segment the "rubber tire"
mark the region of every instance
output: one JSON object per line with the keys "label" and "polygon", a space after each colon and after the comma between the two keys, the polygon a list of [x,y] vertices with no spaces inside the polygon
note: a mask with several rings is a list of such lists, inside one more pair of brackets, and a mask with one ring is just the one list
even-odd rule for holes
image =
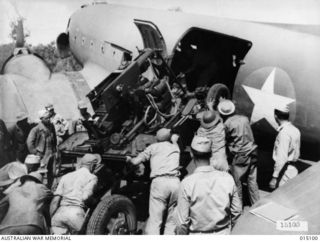
{"label": "rubber tire", "polygon": [[127,222],[128,228],[131,233],[135,232],[137,228],[137,221],[136,210],[134,205],[130,199],[122,195],[112,195],[101,201],[95,209],[88,223],[87,228],[86,234],[93,235],[102,235],[106,233],[107,224],[112,214],[118,211],[124,211],[125,214],[127,214]]}
{"label": "rubber tire", "polygon": [[226,99],[230,99],[230,97],[231,97],[229,88],[225,85],[221,83],[217,83],[213,85],[212,85],[207,94],[206,101],[207,104],[210,100],[215,100],[214,105],[213,104],[215,111],[218,104],[220,96],[224,96]]}

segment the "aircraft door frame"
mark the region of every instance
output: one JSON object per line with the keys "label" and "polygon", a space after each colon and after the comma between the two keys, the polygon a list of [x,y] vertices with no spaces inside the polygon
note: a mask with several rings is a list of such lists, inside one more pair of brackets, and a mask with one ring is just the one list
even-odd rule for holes
{"label": "aircraft door frame", "polygon": [[134,19],[134,22],[138,29],[141,35],[144,44],[144,48],[149,48],[160,52],[163,58],[166,59],[168,55],[167,53],[167,49],[165,41],[159,29],[153,22],[144,20]]}

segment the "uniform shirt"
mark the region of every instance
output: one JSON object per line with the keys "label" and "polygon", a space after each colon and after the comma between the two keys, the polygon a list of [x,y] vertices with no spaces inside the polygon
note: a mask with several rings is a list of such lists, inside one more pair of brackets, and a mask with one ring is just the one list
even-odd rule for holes
{"label": "uniform shirt", "polygon": [[291,161],[297,161],[300,155],[300,141],[301,135],[299,130],[293,125],[289,122],[284,122],[278,129],[278,135],[277,135],[273,151],[273,159],[275,162],[273,177],[278,177],[279,174],[282,168],[285,164],[286,162]]}
{"label": "uniform shirt", "polygon": [[178,225],[183,225],[189,227],[190,232],[212,232],[230,228],[234,224],[241,213],[242,205],[238,195],[235,183],[231,175],[225,172],[215,170],[210,166],[197,167],[194,173],[187,177],[181,182],[178,200],[177,211],[177,221]]}
{"label": "uniform shirt", "polygon": [[36,183],[32,181],[27,181],[21,186],[15,186],[8,194],[0,203],[1,204],[6,201],[9,203],[9,207],[8,211],[5,216],[1,222],[0,229],[2,229],[14,226],[32,225],[36,226],[40,228],[45,232],[46,225],[45,221],[45,214],[48,214],[48,206],[52,193],[45,185]]}
{"label": "uniform shirt", "polygon": [[56,190],[54,194],[55,195],[63,196],[60,203],[60,206],[76,206],[85,207],[84,203],[93,193],[94,189],[97,184],[98,179],[94,174],[90,173],[88,169],[83,167],[75,171],[67,174],[62,177]]}
{"label": "uniform shirt", "polygon": [[212,153],[215,153],[222,149],[225,149],[226,142],[225,139],[225,131],[223,123],[219,120],[218,124],[208,129],[203,127],[199,127],[199,128],[197,131],[197,135],[199,136],[206,137],[212,141],[211,147]]}
{"label": "uniform shirt", "polygon": [[153,178],[157,176],[170,175],[179,175],[178,167],[179,169],[180,150],[178,146],[167,141],[163,141],[165,142],[160,142],[152,144],[145,149],[144,151],[139,154],[137,158],[142,160],[144,162],[150,159],[150,164],[151,170],[150,177]]}
{"label": "uniform shirt", "polygon": [[226,134],[227,143],[229,150],[233,155],[238,154],[248,154],[254,150],[257,147],[255,143],[251,127],[248,118],[242,115],[233,115],[228,118],[225,122]]}
{"label": "uniform shirt", "polygon": [[52,124],[48,124],[48,126],[44,125],[41,121],[38,125],[31,129],[26,142],[27,142],[28,149],[31,154],[40,154],[41,160],[42,165],[46,165],[53,154],[56,150],[57,141],[54,127]]}

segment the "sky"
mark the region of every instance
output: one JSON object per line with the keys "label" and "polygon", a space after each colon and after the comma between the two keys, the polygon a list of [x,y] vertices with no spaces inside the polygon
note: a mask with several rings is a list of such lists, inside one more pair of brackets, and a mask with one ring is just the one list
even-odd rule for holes
{"label": "sky", "polygon": [[41,43],[45,44],[55,40],[58,35],[66,29],[67,23],[70,15],[82,5],[92,1],[82,0],[70,0],[66,1],[56,0],[0,0],[0,44],[8,43],[12,40],[9,38],[10,30],[10,22],[16,20],[19,16],[19,15],[25,18],[24,27],[30,32],[30,36],[27,40],[27,43],[35,45]]}
{"label": "sky", "polygon": [[[270,19],[274,22],[313,24],[320,25],[320,0],[223,0],[129,0],[95,0],[97,1],[105,1],[112,3],[150,8],[163,9],[179,9],[180,11],[197,13],[237,19],[253,19],[257,21],[262,21],[266,19]],[[34,45],[41,43],[46,44],[55,40],[58,35],[66,29],[67,23],[69,18],[73,12],[80,8],[81,4],[91,4],[94,0],[0,0],[0,44],[8,43],[12,40],[9,38],[10,30],[10,22],[21,16],[25,18],[24,26],[30,32],[30,36],[26,43]],[[245,11],[237,11],[240,9]]]}

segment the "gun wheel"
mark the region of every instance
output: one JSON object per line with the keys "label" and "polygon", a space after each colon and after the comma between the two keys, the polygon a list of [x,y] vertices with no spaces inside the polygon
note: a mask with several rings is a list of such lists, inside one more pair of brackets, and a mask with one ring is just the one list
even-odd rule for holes
{"label": "gun wheel", "polygon": [[100,202],[94,211],[89,221],[87,228],[87,234],[104,234],[115,235],[132,234],[136,232],[137,225],[136,212],[134,205],[131,200],[124,196],[120,195],[111,195],[105,199]]}

